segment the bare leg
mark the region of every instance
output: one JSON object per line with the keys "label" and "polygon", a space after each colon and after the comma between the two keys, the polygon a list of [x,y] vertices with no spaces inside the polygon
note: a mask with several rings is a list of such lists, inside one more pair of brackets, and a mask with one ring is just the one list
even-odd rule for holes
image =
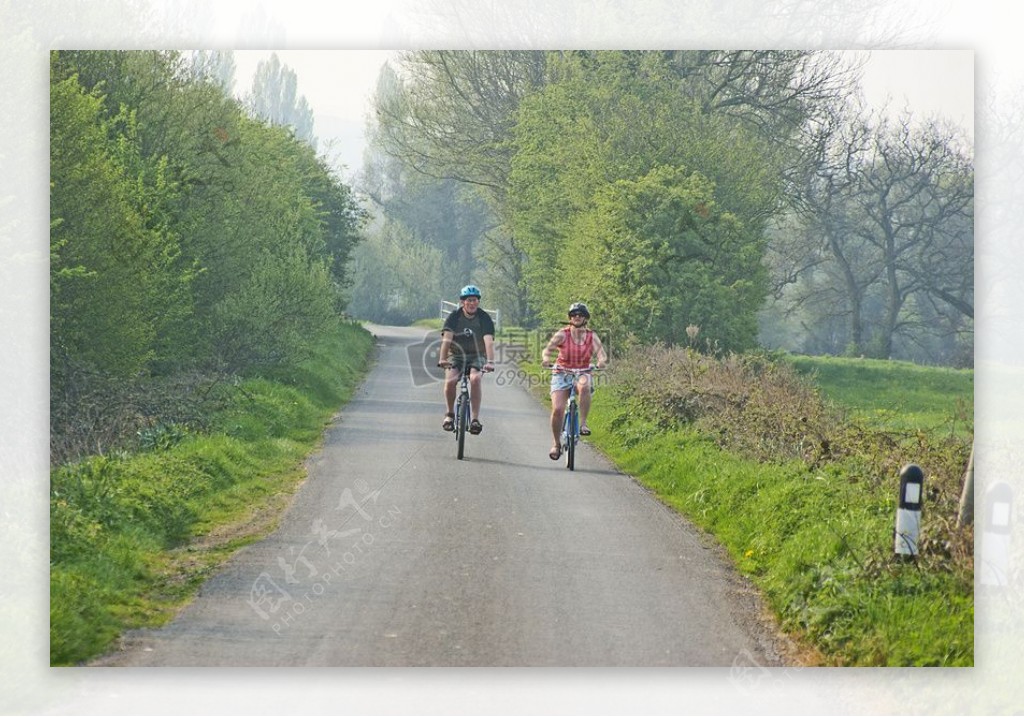
{"label": "bare leg", "polygon": [[482,384],[480,371],[472,371],[470,375],[471,395],[470,394],[471,412],[471,419],[478,419],[482,400]]}
{"label": "bare leg", "polygon": [[444,396],[446,404],[446,413],[453,413],[454,409],[454,404],[456,396],[457,383],[460,377],[458,370],[451,368],[447,370],[444,387]]}
{"label": "bare leg", "polygon": [[552,450],[558,449],[560,445],[561,440],[562,425],[567,404],[569,391],[566,389],[551,392],[551,397],[552,409],[550,421],[553,438]]}
{"label": "bare leg", "polygon": [[591,399],[590,377],[586,375],[581,375],[578,380],[577,385],[577,394],[579,398],[580,420],[580,429],[587,427],[587,417],[590,409]]}

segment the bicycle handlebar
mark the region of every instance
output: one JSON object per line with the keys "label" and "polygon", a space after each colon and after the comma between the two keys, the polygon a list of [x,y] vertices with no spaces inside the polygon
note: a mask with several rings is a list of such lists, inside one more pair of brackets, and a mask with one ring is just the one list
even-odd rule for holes
{"label": "bicycle handlebar", "polygon": [[595,365],[591,365],[585,368],[573,368],[563,367],[556,365],[545,367],[556,373],[569,373],[577,375],[603,370],[602,368]]}
{"label": "bicycle handlebar", "polygon": [[[485,373],[493,372],[494,370],[493,363],[489,361],[479,370]],[[454,362],[449,361],[447,362],[438,362],[437,366],[444,368],[455,368]],[[467,362],[463,366],[464,373],[468,373],[468,370],[476,367]],[[488,364],[492,365],[490,369],[485,368]]]}

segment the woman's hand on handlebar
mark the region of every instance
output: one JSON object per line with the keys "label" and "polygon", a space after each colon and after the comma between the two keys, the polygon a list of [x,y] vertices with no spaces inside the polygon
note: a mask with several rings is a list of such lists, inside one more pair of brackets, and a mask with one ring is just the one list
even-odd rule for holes
{"label": "woman's hand on handlebar", "polygon": [[544,368],[551,368],[556,373],[563,373],[577,375],[594,372],[595,370],[599,370],[601,367],[593,365],[583,368],[571,368],[559,366],[556,364],[552,364]]}

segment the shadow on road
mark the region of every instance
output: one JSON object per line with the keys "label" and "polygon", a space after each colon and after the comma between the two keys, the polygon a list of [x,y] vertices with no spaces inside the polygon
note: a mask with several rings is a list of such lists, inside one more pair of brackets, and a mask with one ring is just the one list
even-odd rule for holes
{"label": "shadow on road", "polygon": [[[534,464],[499,460],[487,458],[475,457],[468,455],[463,460],[470,463],[479,463],[517,467],[528,467],[534,470],[538,470],[569,472],[564,465],[564,458],[555,461],[551,461],[547,464]],[[602,469],[589,469],[578,467],[574,472],[579,475],[605,475],[614,476],[625,475],[620,472],[614,470]]]}

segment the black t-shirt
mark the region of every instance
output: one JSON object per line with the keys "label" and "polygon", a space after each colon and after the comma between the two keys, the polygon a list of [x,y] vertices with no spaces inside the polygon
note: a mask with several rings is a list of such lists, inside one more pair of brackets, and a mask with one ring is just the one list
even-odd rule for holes
{"label": "black t-shirt", "polygon": [[[493,336],[495,332],[493,320],[486,311],[479,309],[472,318],[466,316],[461,307],[451,312],[445,321],[442,331],[451,331],[453,335],[453,353],[461,351],[469,356],[486,355],[483,338],[486,334]],[[463,332],[467,327],[473,331],[473,336],[465,336]]]}

